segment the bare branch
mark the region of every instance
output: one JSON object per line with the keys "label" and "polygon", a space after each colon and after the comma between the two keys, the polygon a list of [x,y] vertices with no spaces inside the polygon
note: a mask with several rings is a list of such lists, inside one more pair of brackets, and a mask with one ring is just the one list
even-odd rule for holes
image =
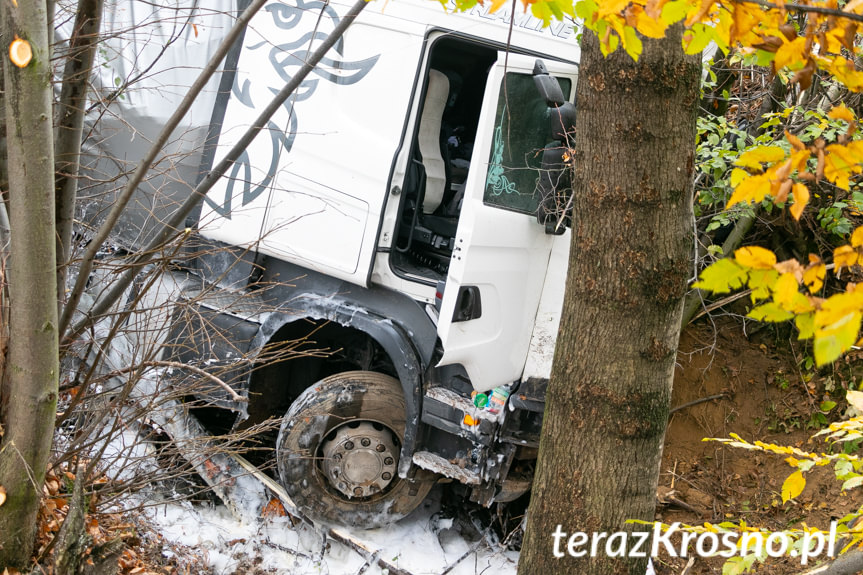
{"label": "bare branch", "polygon": [[102,225],[88,246],[81,262],[75,285],[70,295],[59,323],[59,332],[62,336],[66,331],[83,294],[96,256],[102,245],[106,241],[132,196],[173,132],[217,69],[235,41],[243,31],[255,13],[265,4],[266,0],[256,0],[243,12],[194,83],[175,112],[167,122],[145,157],[141,161]]}
{"label": "bare branch", "polygon": [[[367,0],[358,0],[340,22],[291,79],[271,101],[238,141],[213,170],[208,173],[148,244],[130,264],[126,272],[117,280],[112,288],[96,302],[89,312],[66,333],[63,339],[64,344],[78,336],[94,319],[107,311],[118,299],[130,284],[139,271],[151,261],[157,251],[169,241],[172,236],[182,231],[182,225],[186,217],[208,191],[223,175],[263,128],[269,120],[338,40],[366,5]],[[83,263],[76,287],[81,284],[82,292],[89,270],[84,274]],[[98,247],[94,238],[91,248],[94,252],[89,262],[91,268],[95,251]],[[72,315],[68,304],[63,316]]]}
{"label": "bare branch", "polygon": [[741,4],[753,4],[772,9],[794,11],[804,13],[812,13],[838,17],[857,22],[863,22],[863,15],[825,7],[821,6],[817,6],[787,3],[774,3],[763,0],[733,0]]}
{"label": "bare branch", "polygon": [[228,392],[232,401],[243,403],[247,403],[248,399],[239,395],[226,383],[221,379],[210,373],[202,369],[189,364],[179,362],[159,360],[154,360],[136,363],[132,366],[117,370],[113,373],[119,374],[137,371],[143,367],[167,367],[191,371],[196,374],[206,378],[213,382],[223,389]]}

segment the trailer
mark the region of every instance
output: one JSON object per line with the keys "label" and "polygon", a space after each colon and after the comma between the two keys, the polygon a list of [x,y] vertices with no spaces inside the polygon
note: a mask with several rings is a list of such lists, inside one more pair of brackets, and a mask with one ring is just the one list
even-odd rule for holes
{"label": "trailer", "polygon": [[[538,449],[545,397],[562,303],[570,233],[551,207],[567,197],[566,138],[574,130],[578,51],[573,22],[543,22],[508,4],[493,12],[488,3],[460,12],[427,0],[394,0],[368,6],[206,197],[186,223],[191,233],[174,271],[186,309],[173,315],[165,337],[164,356],[211,370],[233,390],[203,385],[198,398],[209,406],[194,412],[211,416],[226,429],[246,428],[272,418],[282,420],[273,445],[280,483],[301,512],[317,522],[369,528],[396,521],[418,506],[436,481],[458,482],[471,500],[486,505],[513,500],[529,490]],[[348,11],[342,1],[271,0],[251,21],[178,144],[188,152],[170,175],[148,183],[124,221],[118,242],[138,246],[173,204],[205,175]],[[190,69],[227,28],[230,18],[218,15],[224,25],[188,32],[166,54]],[[120,129],[111,137],[90,138],[91,172],[110,172],[102,153],[112,147],[134,158],[135,143]],[[111,101],[125,127],[138,121],[142,132],[158,122],[158,113],[141,109],[141,95]],[[171,110],[171,95],[159,89],[160,109]],[[222,2],[228,12],[244,8],[240,2]],[[116,59],[106,59],[109,78]]]}

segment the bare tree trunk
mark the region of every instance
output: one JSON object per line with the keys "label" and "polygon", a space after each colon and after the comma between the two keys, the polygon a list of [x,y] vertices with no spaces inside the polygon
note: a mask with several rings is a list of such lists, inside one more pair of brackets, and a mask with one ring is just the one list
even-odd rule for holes
{"label": "bare tree trunk", "polygon": [[[518,573],[629,574],[644,575],[648,558],[608,557],[605,538],[591,558],[591,543],[573,547],[582,557],[569,556],[568,545],[572,533],[646,531],[626,525],[626,519],[653,520],[656,488],[669,406],[683,299],[690,270],[695,124],[699,94],[700,59],[682,54],[679,27],[662,40],[644,40],[644,52],[636,64],[621,50],[603,60],[595,34],[585,31],[578,87],[578,127],[573,179],[574,200],[571,249],[563,312],[545,410],[538,465]],[[559,537],[556,558],[553,535],[559,524],[566,536]],[[607,550],[616,551],[622,541],[614,539]]]}
{"label": "bare tree trunk", "polygon": [[55,146],[55,165],[57,248],[57,299],[61,310],[65,291],[67,266],[71,257],[71,245],[83,127],[88,82],[95,54],[102,12],[103,0],[79,0],[76,17],[63,76],[63,81],[57,115],[58,119],[57,140]]}
{"label": "bare tree trunk", "polygon": [[5,39],[16,36],[30,43],[33,57],[22,69],[6,60],[4,67],[10,200],[10,219],[12,223],[9,294],[11,299],[8,380],[9,397],[0,416],[5,433],[0,444],[0,484],[7,490],[7,501],[0,508],[0,565],[24,566],[30,558],[37,524],[37,514],[53,433],[58,389],[58,343],[55,260],[52,100],[46,0],[13,3],[7,0],[2,3]]}

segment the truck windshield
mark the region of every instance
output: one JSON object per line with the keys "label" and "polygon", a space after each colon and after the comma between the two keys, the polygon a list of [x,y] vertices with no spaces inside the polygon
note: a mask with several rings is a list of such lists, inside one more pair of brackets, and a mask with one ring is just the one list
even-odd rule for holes
{"label": "truck windshield", "polygon": [[[531,75],[509,72],[502,83],[498,100],[494,131],[483,201],[488,205],[529,214],[535,214],[540,200],[536,185],[540,169],[543,150],[550,141],[549,124],[549,109],[537,90]],[[557,78],[564,94],[568,96],[571,92],[571,79]]]}

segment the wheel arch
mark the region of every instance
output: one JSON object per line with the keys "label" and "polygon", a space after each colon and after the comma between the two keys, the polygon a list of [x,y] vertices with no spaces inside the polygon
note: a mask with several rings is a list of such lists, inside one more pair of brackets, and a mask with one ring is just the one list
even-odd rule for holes
{"label": "wheel arch", "polygon": [[[290,300],[290,307],[297,312],[270,312],[261,324],[250,346],[258,354],[272,345],[292,335],[312,332],[329,322],[341,328],[345,334],[356,333],[368,337],[388,356],[394,376],[399,380],[404,394],[406,411],[406,426],[399,463],[399,475],[403,477],[408,473],[417,438],[421,407],[423,374],[431,359],[436,334],[421,322],[415,329],[407,330],[404,323],[412,317],[416,318],[417,303],[403,296],[410,304],[390,305],[388,310],[361,305],[353,296],[349,301],[336,297],[325,297],[315,294],[305,294]],[[257,361],[258,365],[250,370],[246,392],[250,393],[250,406],[240,415],[244,420],[255,407],[254,401],[266,401],[265,397],[254,398],[255,380],[262,364]],[[299,357],[288,360],[291,370],[304,360]],[[424,322],[432,323],[420,308]],[[315,384],[316,380],[307,382],[304,388]],[[399,309],[413,312],[399,315]]]}

